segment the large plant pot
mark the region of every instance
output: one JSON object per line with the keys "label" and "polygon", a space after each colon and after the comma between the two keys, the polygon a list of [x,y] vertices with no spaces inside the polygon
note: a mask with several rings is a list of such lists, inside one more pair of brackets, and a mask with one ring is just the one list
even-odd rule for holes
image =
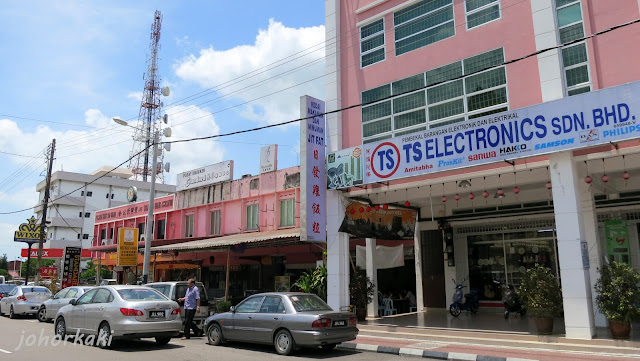
{"label": "large plant pot", "polygon": [[555,318],[549,317],[536,317],[535,320],[536,327],[539,335],[550,335],[553,333],[554,319]]}
{"label": "large plant pot", "polygon": [[630,339],[630,332],[631,328],[630,323],[622,321],[617,321],[609,320],[609,327],[611,334],[614,339]]}
{"label": "large plant pot", "polygon": [[367,309],[365,308],[357,308],[356,311],[356,316],[358,321],[365,321],[367,314]]}

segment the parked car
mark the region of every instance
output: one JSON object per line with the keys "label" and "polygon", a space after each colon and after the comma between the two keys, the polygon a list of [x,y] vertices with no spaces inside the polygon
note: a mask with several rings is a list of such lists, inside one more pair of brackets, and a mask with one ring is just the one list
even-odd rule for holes
{"label": "parked car", "polygon": [[40,322],[47,322],[52,320],[56,315],[60,308],[69,304],[70,299],[79,298],[83,294],[94,287],[88,286],[83,286],[81,287],[75,286],[73,287],[69,287],[62,290],[57,293],[52,297],[44,302],[39,309],[37,316]]}
{"label": "parked car", "polygon": [[226,340],[230,340],[264,344],[273,344],[278,354],[289,355],[298,347],[321,347],[328,350],[335,348],[338,343],[354,340],[358,333],[356,316],[351,312],[336,312],[315,294],[287,292],[271,292],[250,296],[228,312],[214,315],[207,318],[205,322],[209,344],[218,345]]}
{"label": "parked car", "polygon": [[39,286],[17,286],[8,293],[8,295],[0,300],[0,315],[8,313],[10,318],[14,318],[18,315],[33,315],[37,314],[43,302],[51,297],[51,291],[45,287]]}
{"label": "parked car", "polygon": [[[154,338],[158,344],[167,344],[173,336],[178,335],[181,327],[180,308],[178,304],[157,291],[144,286],[128,285],[112,285],[92,288],[77,299],[71,299],[68,304],[58,311],[55,320],[55,334],[63,338],[68,334],[75,334],[78,330],[81,334],[98,336],[98,340],[106,335],[110,335],[115,339]],[[98,344],[102,347],[109,347],[104,344]]]}
{"label": "parked car", "polygon": [[108,285],[117,285],[117,279],[102,279],[100,283],[101,286]]}
{"label": "parked car", "polygon": [[[178,302],[177,300],[185,296],[187,288],[187,281],[168,281],[166,282],[161,282],[147,283],[146,286],[156,289],[172,300]],[[198,287],[200,294],[200,312],[195,314],[194,318],[194,322],[201,330],[205,320],[209,315],[209,307],[208,298],[202,282],[196,282],[196,286]],[[179,302],[181,309],[181,316],[184,328],[185,315],[183,302]]]}
{"label": "parked car", "polygon": [[17,286],[14,284],[0,284],[0,300],[4,297],[6,297],[11,290]]}

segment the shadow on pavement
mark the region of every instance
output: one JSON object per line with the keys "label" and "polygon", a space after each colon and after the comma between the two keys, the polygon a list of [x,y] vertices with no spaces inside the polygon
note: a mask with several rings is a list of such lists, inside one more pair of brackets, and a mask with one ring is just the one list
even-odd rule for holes
{"label": "shadow on pavement", "polygon": [[157,351],[181,348],[186,347],[183,345],[177,344],[172,341],[165,345],[159,345],[152,339],[136,339],[132,340],[116,340],[114,341],[110,350],[112,351],[125,352],[136,352]]}
{"label": "shadow on pavement", "polygon": [[[324,359],[340,357],[344,357],[359,353],[360,351],[339,349],[327,350],[317,347],[319,348],[301,348],[296,350],[292,356],[293,357],[315,359]],[[254,352],[277,354],[273,345],[264,345],[235,342],[227,342],[220,346],[214,346],[210,345],[212,348],[217,347],[221,347],[231,349],[238,349],[246,351],[256,351]]]}

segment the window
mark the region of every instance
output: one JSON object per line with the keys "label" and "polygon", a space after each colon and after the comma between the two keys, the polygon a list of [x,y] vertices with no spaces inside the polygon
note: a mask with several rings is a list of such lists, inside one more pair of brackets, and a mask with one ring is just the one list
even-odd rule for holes
{"label": "window", "polygon": [[78,289],[72,288],[71,288],[67,294],[66,293],[64,297],[60,297],[63,298],[76,298],[76,297],[78,293]]}
{"label": "window", "polygon": [[370,24],[364,26],[360,28],[360,41],[361,63],[361,67],[363,68],[372,64],[385,60],[385,47],[384,24],[384,19],[380,19]]}
{"label": "window", "polygon": [[248,205],[246,208],[246,230],[258,230],[259,228],[259,211],[258,206],[259,205],[256,204],[252,205]]}
{"label": "window", "polygon": [[81,191],[81,196],[84,196],[85,195],[85,191]]}
{"label": "window", "polygon": [[295,198],[280,200],[280,227],[288,227],[295,226]]}
{"label": "window", "polygon": [[500,0],[465,0],[467,29],[470,29],[500,18],[501,17],[500,6]]}
{"label": "window", "polygon": [[151,288],[143,287],[145,288],[140,288],[118,289],[117,292],[123,300],[128,301],[166,301],[167,299],[164,295],[155,290]]}
{"label": "window", "polygon": [[62,299],[66,298],[67,293],[71,290],[68,288],[67,288],[55,294],[54,299]]}
{"label": "window", "polygon": [[83,217],[83,213],[81,210],[79,213],[79,217]]}
{"label": "window", "polygon": [[94,297],[92,301],[92,303],[108,303],[113,301],[113,296],[109,290],[105,289],[99,289]]}
{"label": "window", "polygon": [[89,303],[97,291],[97,289],[93,289],[85,293],[79,298],[78,297],[76,305],[79,305]]}
{"label": "window", "polygon": [[80,239],[81,235],[79,232],[77,235],[77,239]]}
{"label": "window", "polygon": [[165,295],[168,299],[170,297],[170,293],[171,287],[168,285],[152,285],[150,287]]}
{"label": "window", "polygon": [[101,232],[100,235],[100,240],[102,240],[106,239],[106,229],[103,229],[99,232]]}
{"label": "window", "polygon": [[85,214],[84,212],[84,217],[86,218],[90,218],[90,212],[86,212]]}
{"label": "window", "polygon": [[108,238],[113,239],[114,233],[114,228],[112,228],[109,230],[110,236],[110,237]]}
{"label": "window", "polygon": [[453,6],[453,0],[424,0],[394,13],[394,32],[395,39],[396,55],[400,55],[450,37],[455,34]]}
{"label": "window", "polygon": [[111,199],[114,199],[114,194],[111,194]]}
{"label": "window", "polygon": [[190,214],[185,216],[185,237],[193,237],[194,231],[194,214]]}
{"label": "window", "polygon": [[[508,110],[508,104],[506,82],[506,67],[500,65],[504,63],[503,49],[499,48],[419,74],[362,92],[362,101],[367,104],[362,106],[362,125],[363,143],[370,143],[384,139],[424,130]],[[462,79],[455,79],[464,75],[469,75]]]}
{"label": "window", "polygon": [[220,235],[221,233],[221,210],[210,211],[210,234],[213,235]]}
{"label": "window", "polygon": [[86,197],[92,197],[92,191],[87,191],[86,195],[88,196]]}
{"label": "window", "polygon": [[157,236],[156,239],[165,239],[165,235],[166,221],[165,219],[160,219],[162,220],[158,220]]}
{"label": "window", "polygon": [[140,223],[138,224],[139,234],[140,236],[145,235],[145,223]]}
{"label": "window", "polygon": [[[580,42],[562,48],[562,58],[564,70],[565,85],[567,90],[567,95],[571,96],[591,91],[591,87],[588,58],[587,53],[586,42]],[[564,44],[584,37],[584,30],[581,9],[581,5],[579,0],[556,0],[556,8],[560,42]]]}
{"label": "window", "polygon": [[290,299],[296,311],[297,312],[320,311],[332,311],[331,307],[330,307],[321,299],[317,296],[312,294],[306,294],[304,295],[293,295],[289,296]]}
{"label": "window", "polygon": [[82,239],[89,239],[89,234],[83,234],[82,237]]}
{"label": "window", "polygon": [[260,307],[261,304],[264,298],[264,296],[255,296],[257,297],[252,297],[246,300],[236,307],[236,312],[243,313],[254,313],[259,311]]}
{"label": "window", "polygon": [[109,199],[109,193],[106,194],[106,199]]}
{"label": "window", "polygon": [[281,297],[275,296],[266,296],[264,301],[261,306],[259,312],[262,313],[285,313],[285,308],[283,303]]}

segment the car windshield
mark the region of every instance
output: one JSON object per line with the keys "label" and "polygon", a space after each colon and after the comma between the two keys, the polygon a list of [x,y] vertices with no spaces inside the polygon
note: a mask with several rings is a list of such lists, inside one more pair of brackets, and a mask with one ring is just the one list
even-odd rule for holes
{"label": "car windshield", "polygon": [[137,288],[133,289],[122,289],[116,290],[122,299],[130,301],[164,301],[168,299],[165,296],[154,290],[149,288]]}
{"label": "car windshield", "polygon": [[44,287],[22,287],[23,294],[24,293],[29,293],[38,292],[51,293],[50,290]]}
{"label": "car windshield", "polygon": [[15,285],[2,284],[1,286],[0,284],[0,292],[8,292],[12,290],[12,289],[16,287]]}
{"label": "car windshield", "polygon": [[332,311],[331,307],[326,304],[322,299],[315,295],[310,294],[308,295],[294,295],[288,296],[297,312],[318,311]]}

